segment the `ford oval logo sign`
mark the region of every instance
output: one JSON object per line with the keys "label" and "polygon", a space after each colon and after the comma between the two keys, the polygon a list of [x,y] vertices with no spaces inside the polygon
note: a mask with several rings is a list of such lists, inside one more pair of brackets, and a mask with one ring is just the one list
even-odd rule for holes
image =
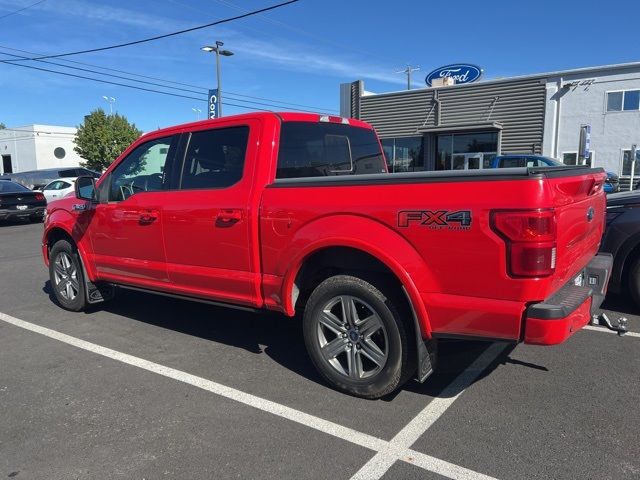
{"label": "ford oval logo sign", "polygon": [[425,79],[428,86],[431,86],[434,79],[441,78],[453,78],[456,84],[462,84],[474,82],[482,76],[482,69],[476,65],[468,64],[453,64],[438,68],[429,73]]}

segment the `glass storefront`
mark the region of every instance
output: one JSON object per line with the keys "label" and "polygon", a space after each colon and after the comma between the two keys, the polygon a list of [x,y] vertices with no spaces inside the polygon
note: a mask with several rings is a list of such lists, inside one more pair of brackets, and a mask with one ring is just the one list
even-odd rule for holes
{"label": "glass storefront", "polygon": [[388,170],[393,173],[404,172],[421,171],[425,169],[424,158],[423,136],[416,137],[407,137],[382,139],[381,141],[387,162]]}
{"label": "glass storefront", "polygon": [[[632,162],[632,151],[628,149],[623,150],[623,155],[621,165],[621,176],[630,176],[632,172],[632,166],[634,162]],[[635,164],[633,167],[633,173],[635,177],[640,176],[640,150],[637,150],[636,153]]]}
{"label": "glass storefront", "polygon": [[473,132],[475,133],[453,134],[442,134],[437,136],[436,157],[436,161],[435,166],[436,170],[468,170],[490,168],[493,158],[497,156],[498,142],[498,132]]}

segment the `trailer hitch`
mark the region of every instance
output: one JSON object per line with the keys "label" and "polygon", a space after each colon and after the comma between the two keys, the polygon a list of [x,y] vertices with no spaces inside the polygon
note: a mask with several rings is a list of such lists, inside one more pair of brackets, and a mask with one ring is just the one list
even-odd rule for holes
{"label": "trailer hitch", "polygon": [[614,325],[612,322],[604,312],[603,312],[598,315],[592,315],[591,325],[602,325],[611,330],[617,332],[618,336],[624,335],[628,330],[627,322],[628,322],[626,317],[622,317],[618,318]]}

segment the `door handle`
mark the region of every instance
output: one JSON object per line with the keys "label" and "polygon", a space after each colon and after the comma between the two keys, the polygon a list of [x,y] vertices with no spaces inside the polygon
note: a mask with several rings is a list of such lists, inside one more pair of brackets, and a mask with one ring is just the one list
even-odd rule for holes
{"label": "door handle", "polygon": [[158,219],[158,211],[154,210],[149,210],[141,213],[140,212],[139,221],[142,224],[146,224],[151,223]]}
{"label": "door handle", "polygon": [[229,227],[237,223],[242,220],[243,215],[242,210],[238,209],[223,209],[218,212],[216,218],[215,225],[218,227]]}

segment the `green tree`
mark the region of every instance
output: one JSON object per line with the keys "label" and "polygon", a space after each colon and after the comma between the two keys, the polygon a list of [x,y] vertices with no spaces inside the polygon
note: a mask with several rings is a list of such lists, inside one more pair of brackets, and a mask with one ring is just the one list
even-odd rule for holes
{"label": "green tree", "polygon": [[4,123],[0,122],[0,129],[5,129],[6,127]]}
{"label": "green tree", "polygon": [[87,168],[99,171],[106,169],[131,143],[143,133],[133,124],[129,123],[126,117],[118,114],[108,115],[102,109],[98,108],[85,117],[83,124],[79,126],[74,141],[76,145],[74,149],[85,161],[81,165]]}

